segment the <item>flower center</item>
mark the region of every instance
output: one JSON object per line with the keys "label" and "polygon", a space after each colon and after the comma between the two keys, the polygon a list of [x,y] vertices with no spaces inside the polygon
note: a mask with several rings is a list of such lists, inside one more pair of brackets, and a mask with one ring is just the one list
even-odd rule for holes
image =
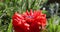
{"label": "flower center", "polygon": [[27,16],[27,18],[31,18],[32,20],[33,16]]}

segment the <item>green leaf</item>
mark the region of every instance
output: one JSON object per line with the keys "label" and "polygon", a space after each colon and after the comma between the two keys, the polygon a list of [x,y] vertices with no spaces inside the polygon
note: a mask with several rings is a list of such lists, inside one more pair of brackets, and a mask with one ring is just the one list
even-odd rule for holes
{"label": "green leaf", "polygon": [[58,28],[57,32],[60,32],[60,25],[58,25]]}
{"label": "green leaf", "polygon": [[10,24],[9,24],[7,32],[12,32],[12,20],[11,20]]}
{"label": "green leaf", "polygon": [[37,0],[34,0],[32,4],[31,3],[31,8],[29,9],[32,9],[36,3]]}

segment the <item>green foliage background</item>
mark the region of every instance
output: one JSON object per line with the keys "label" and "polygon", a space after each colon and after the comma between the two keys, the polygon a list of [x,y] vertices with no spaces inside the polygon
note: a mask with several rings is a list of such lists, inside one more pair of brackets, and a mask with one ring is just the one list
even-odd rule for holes
{"label": "green foliage background", "polygon": [[[0,0],[0,32],[13,32],[12,23],[12,16],[14,13],[14,12],[18,11],[16,12],[22,13],[26,11],[27,10],[33,9],[34,10],[38,10],[44,5],[42,4],[47,2],[47,0]],[[55,16],[48,19],[47,22],[46,30],[43,32],[47,31],[48,32],[60,32],[60,20],[59,16],[56,16],[55,14]],[[58,22],[57,25],[53,23],[56,21],[57,18]],[[47,11],[44,10],[43,13],[45,13],[49,15]]]}

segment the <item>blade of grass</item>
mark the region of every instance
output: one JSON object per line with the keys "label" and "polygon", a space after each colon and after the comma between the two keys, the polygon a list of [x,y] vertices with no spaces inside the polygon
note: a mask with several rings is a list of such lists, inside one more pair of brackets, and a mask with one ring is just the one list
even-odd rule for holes
{"label": "blade of grass", "polygon": [[12,20],[11,20],[10,24],[9,24],[7,32],[12,32]]}
{"label": "blade of grass", "polygon": [[31,3],[31,8],[30,8],[31,10],[34,6],[36,2],[36,0],[34,0],[32,4]]}
{"label": "blade of grass", "polygon": [[29,0],[26,0],[26,10],[30,9],[28,8],[29,4]]}

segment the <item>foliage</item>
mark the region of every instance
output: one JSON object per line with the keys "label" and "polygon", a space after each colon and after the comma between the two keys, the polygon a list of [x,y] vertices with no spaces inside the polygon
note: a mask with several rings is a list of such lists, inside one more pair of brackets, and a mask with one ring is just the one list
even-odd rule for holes
{"label": "foliage", "polygon": [[[39,10],[43,5],[43,4],[47,2],[47,0],[0,0],[0,32],[12,32],[13,31],[12,26],[12,19],[11,21],[12,17],[12,16],[14,13],[15,12],[23,13],[24,12],[27,10],[33,9],[34,10]],[[46,28],[47,28],[48,32],[60,32],[60,20],[58,19],[60,19],[58,16],[57,19],[55,15],[54,17],[53,17],[49,19],[48,18],[48,22],[47,20],[48,24]],[[54,24],[53,25],[53,21],[55,24],[56,19],[59,20],[59,22],[58,25]],[[43,11],[43,13],[45,13],[49,16],[48,12],[47,11]]]}
{"label": "foliage", "polygon": [[59,16],[54,15],[54,16],[49,19],[48,22],[47,28],[48,32],[60,32],[60,27],[59,29],[60,25],[60,20]]}

